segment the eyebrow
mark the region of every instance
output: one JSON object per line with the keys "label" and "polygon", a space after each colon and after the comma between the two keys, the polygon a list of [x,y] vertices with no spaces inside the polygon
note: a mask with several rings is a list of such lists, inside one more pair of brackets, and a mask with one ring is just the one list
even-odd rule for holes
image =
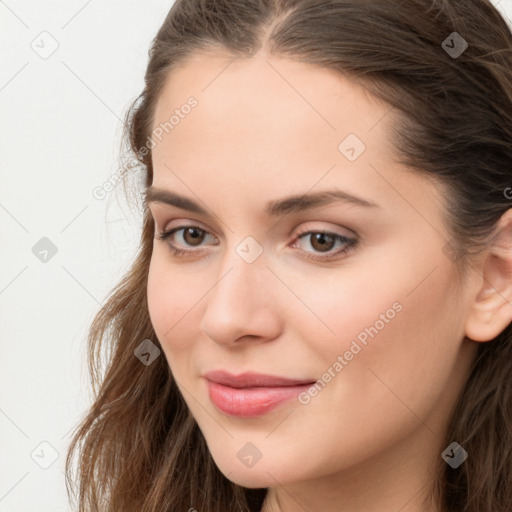
{"label": "eyebrow", "polygon": [[[300,194],[287,197],[282,199],[269,201],[265,207],[264,213],[268,216],[278,216],[322,206],[328,205],[337,202],[344,202],[367,208],[380,207],[375,203],[361,198],[339,189],[334,189],[308,194]],[[153,186],[146,188],[144,202],[147,204],[155,202],[167,204],[173,206],[199,214],[208,215],[207,210],[189,198],[180,195],[171,191]]]}

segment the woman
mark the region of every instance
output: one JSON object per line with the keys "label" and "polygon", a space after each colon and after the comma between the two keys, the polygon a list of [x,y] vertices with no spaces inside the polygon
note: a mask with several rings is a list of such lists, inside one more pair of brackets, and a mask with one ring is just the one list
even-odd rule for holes
{"label": "woman", "polygon": [[[427,0],[176,0],[152,44],[143,92],[126,115],[127,136],[144,174],[144,217],[140,250],[132,267],[93,322],[89,342],[91,372],[96,398],[72,441],[65,470],[70,484],[72,455],[78,452],[79,511],[308,511],[509,512],[512,508],[512,399],[509,381],[512,370],[512,36],[508,25],[490,2]],[[101,347],[108,349],[108,367],[101,373]]]}

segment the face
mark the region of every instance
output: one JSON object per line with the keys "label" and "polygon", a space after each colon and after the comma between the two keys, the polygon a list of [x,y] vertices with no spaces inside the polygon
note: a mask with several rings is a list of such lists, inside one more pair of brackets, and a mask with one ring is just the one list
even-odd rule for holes
{"label": "face", "polygon": [[[464,339],[463,323],[470,301],[453,264],[442,248],[449,237],[441,218],[444,206],[438,184],[396,162],[388,124],[395,113],[343,76],[308,64],[259,55],[247,60],[233,60],[221,54],[196,55],[170,74],[156,106],[153,128],[154,187],[184,197],[198,206],[168,204],[162,194],[149,203],[157,234],[172,232],[164,240],[155,237],[147,292],[151,320],[180,391],[203,434],[218,468],[232,481],[248,487],[265,487],[320,478],[359,467],[412,442],[418,455],[404,466],[436,460],[445,447],[438,443],[462,387],[475,344]],[[239,382],[245,389],[211,383],[204,374],[221,369],[236,376],[252,372],[299,381],[290,387],[278,382]],[[273,204],[291,196],[301,197],[338,191],[340,196],[324,194],[331,202]]]}

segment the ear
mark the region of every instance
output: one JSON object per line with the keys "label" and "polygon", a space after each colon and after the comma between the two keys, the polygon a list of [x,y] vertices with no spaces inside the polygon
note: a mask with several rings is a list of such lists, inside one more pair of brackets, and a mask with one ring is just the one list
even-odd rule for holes
{"label": "ear", "polygon": [[465,335],[472,340],[480,342],[490,341],[499,335],[512,321],[512,208],[509,208],[502,216],[498,222],[482,263],[477,270],[480,276],[482,284],[476,295],[472,300],[470,311],[465,324]]}

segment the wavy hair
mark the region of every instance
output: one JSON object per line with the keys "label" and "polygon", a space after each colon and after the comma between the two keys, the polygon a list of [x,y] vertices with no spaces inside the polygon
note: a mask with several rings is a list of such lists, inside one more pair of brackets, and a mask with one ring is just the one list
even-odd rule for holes
{"label": "wavy hair", "polygon": [[[151,153],[147,148],[156,103],[168,73],[194,53],[219,50],[235,57],[250,58],[259,51],[332,69],[355,81],[395,109],[396,121],[391,126],[396,153],[412,172],[425,173],[446,186],[445,221],[451,235],[448,254],[464,278],[472,255],[486,245],[500,216],[512,205],[504,191],[512,185],[512,34],[506,21],[489,0],[187,0],[176,0],[151,44],[143,91],[130,105],[126,113],[124,138],[142,173],[145,188],[154,180]],[[202,512],[259,511],[268,490],[244,488],[228,480],[215,465],[202,434],[175,384],[165,357],[160,357],[147,367],[133,353],[142,340],[150,339],[161,348],[149,319],[146,288],[154,235],[154,223],[144,203],[140,245],[132,265],[95,316],[88,335],[88,367],[95,398],[73,434],[66,461],[66,487],[81,512],[163,512],[195,510]],[[444,512],[510,512],[512,508],[512,335],[510,324],[496,339],[479,345],[477,356],[446,432],[446,447],[455,438],[470,455],[461,467],[452,470],[441,458],[429,498]],[[469,46],[460,56],[450,55],[442,46],[446,39],[454,46],[453,37],[463,38]],[[77,474],[72,472],[75,455]]]}

